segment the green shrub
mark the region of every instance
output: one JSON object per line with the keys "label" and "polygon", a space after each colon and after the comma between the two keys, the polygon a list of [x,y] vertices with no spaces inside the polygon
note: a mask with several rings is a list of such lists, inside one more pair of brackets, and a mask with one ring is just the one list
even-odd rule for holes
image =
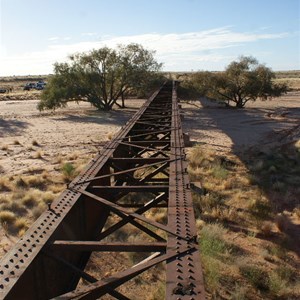
{"label": "green shrub", "polygon": [[216,224],[210,224],[203,227],[200,232],[200,246],[202,254],[202,255],[207,256],[215,257],[225,252],[225,250],[229,247],[223,239],[223,235],[225,234],[225,230],[222,225]]}
{"label": "green shrub", "polygon": [[240,273],[256,288],[260,290],[265,291],[269,290],[269,282],[267,274],[264,271],[257,267],[252,265],[253,266],[246,264],[248,265],[244,265],[240,266]]}
{"label": "green shrub", "polygon": [[73,177],[75,172],[75,167],[70,163],[69,162],[65,163],[62,167],[62,171],[65,177],[65,178],[69,179]]}
{"label": "green shrub", "polygon": [[271,208],[269,204],[261,200],[256,199],[252,201],[249,206],[249,209],[253,216],[258,219],[263,219],[263,220],[269,217],[271,212]]}
{"label": "green shrub", "polygon": [[204,256],[203,258],[202,256],[202,261],[204,269],[204,276],[205,284],[207,288],[210,292],[214,293],[218,290],[220,282],[221,275],[221,271],[220,264],[213,258],[208,256]]}
{"label": "green shrub", "polygon": [[287,281],[282,279],[280,275],[274,271],[269,274],[268,282],[268,286],[269,290],[272,294],[279,296],[281,295],[285,292],[287,285]]}
{"label": "green shrub", "polygon": [[217,179],[221,179],[223,180],[227,178],[228,174],[228,170],[221,165],[214,165],[212,168],[212,175]]}

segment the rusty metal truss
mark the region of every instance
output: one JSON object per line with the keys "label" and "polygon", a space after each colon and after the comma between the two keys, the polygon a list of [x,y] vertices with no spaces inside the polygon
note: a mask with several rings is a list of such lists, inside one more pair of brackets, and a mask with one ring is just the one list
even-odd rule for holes
{"label": "rusty metal truss", "polygon": [[[149,98],[134,116],[88,165],[85,169],[50,206],[0,262],[0,299],[97,299],[109,294],[114,299],[130,299],[118,291],[118,287],[159,263],[165,263],[166,273],[166,299],[205,299],[205,295],[190,188],[189,183],[180,114],[177,101],[177,82],[167,82]],[[145,252],[149,256],[138,263],[109,277],[99,278],[90,275],[86,269],[87,264],[93,252]],[[144,235],[143,241],[135,242],[117,240],[115,233],[129,224]],[[159,208],[166,211],[167,222],[158,222],[150,217],[151,210]]]}

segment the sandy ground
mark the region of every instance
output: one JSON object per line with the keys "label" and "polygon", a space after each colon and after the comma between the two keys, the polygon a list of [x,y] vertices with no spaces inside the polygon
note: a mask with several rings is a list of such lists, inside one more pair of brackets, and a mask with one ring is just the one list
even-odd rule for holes
{"label": "sandy ground", "polygon": [[[141,104],[143,100],[133,100],[128,104],[128,108],[120,111],[104,112],[98,112],[87,103],[71,104],[66,108],[58,110],[54,112],[46,112],[40,113],[36,108],[37,100],[29,101],[0,101],[0,164],[2,173],[14,175],[24,172],[27,168],[47,168],[51,170],[51,161],[59,155],[63,156],[75,152],[83,156],[89,153],[94,153],[101,149],[101,144],[111,138],[119,129],[133,114]],[[32,159],[37,151],[42,152],[43,159]],[[39,146],[34,146],[36,141]]]}
{"label": "sandy ground", "polygon": [[[86,103],[71,104],[66,108],[51,112],[40,112],[35,108],[39,100],[15,101],[0,101],[0,173],[7,175],[21,174],[30,168],[36,169],[40,168],[51,171],[53,161],[58,155],[64,156],[75,153],[81,156],[95,153],[100,150],[104,142],[111,138],[128,119],[136,112],[144,100],[127,100],[127,108],[122,110],[114,110],[110,112],[99,112]],[[227,109],[204,98],[192,103],[183,102],[183,130],[190,135],[191,141],[195,143],[206,144],[220,151],[232,151],[236,153],[255,145],[269,146],[276,142],[277,135],[300,124],[300,92],[295,92],[277,100],[251,103],[244,110]],[[37,152],[42,152],[42,159],[33,159]],[[39,146],[33,146],[35,140]]]}
{"label": "sandy ground", "polygon": [[259,101],[248,103],[244,109],[228,109],[219,104],[211,102],[202,97],[199,101],[193,103],[193,105],[187,104],[183,104],[184,112],[184,118],[183,125],[184,131],[190,135],[191,141],[203,144],[207,144],[219,151],[232,151],[236,153],[244,150],[252,146],[271,147],[277,142],[276,136],[300,124],[300,92],[295,92],[285,96],[269,101]]}

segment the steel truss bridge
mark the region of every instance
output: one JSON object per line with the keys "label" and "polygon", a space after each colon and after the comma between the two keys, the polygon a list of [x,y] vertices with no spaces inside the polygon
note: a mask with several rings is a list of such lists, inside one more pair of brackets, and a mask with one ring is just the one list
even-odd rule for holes
{"label": "steel truss bridge", "polygon": [[[130,299],[119,291],[118,287],[158,264],[164,263],[166,271],[166,299],[205,299],[205,294],[189,180],[180,115],[177,99],[177,82],[167,82],[152,95],[132,118],[89,164],[83,172],[69,184],[65,191],[55,200],[11,250],[0,262],[0,299],[98,299],[107,294],[114,299]],[[145,252],[146,258],[139,263],[108,277],[97,278],[89,274],[85,269],[93,252]],[[139,242],[116,240],[115,232],[130,224],[145,237]],[[168,222],[158,222],[150,218],[150,211],[155,208],[165,209]],[[118,217],[116,222],[108,222],[112,215]],[[82,284],[82,278],[87,283]]]}

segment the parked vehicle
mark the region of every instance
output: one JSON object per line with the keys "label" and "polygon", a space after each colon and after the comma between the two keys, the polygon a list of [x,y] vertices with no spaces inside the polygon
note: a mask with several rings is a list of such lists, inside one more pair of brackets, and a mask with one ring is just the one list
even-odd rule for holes
{"label": "parked vehicle", "polygon": [[41,81],[40,81],[36,83],[28,83],[24,86],[23,90],[29,90],[27,91],[34,89],[39,90],[43,90],[45,88],[46,84],[45,82]]}
{"label": "parked vehicle", "polygon": [[45,88],[46,84],[45,82],[39,81],[36,85],[35,89],[39,90],[43,90]]}
{"label": "parked vehicle", "polygon": [[23,89],[24,90],[30,90],[36,87],[36,84],[34,83],[29,83],[25,85]]}

